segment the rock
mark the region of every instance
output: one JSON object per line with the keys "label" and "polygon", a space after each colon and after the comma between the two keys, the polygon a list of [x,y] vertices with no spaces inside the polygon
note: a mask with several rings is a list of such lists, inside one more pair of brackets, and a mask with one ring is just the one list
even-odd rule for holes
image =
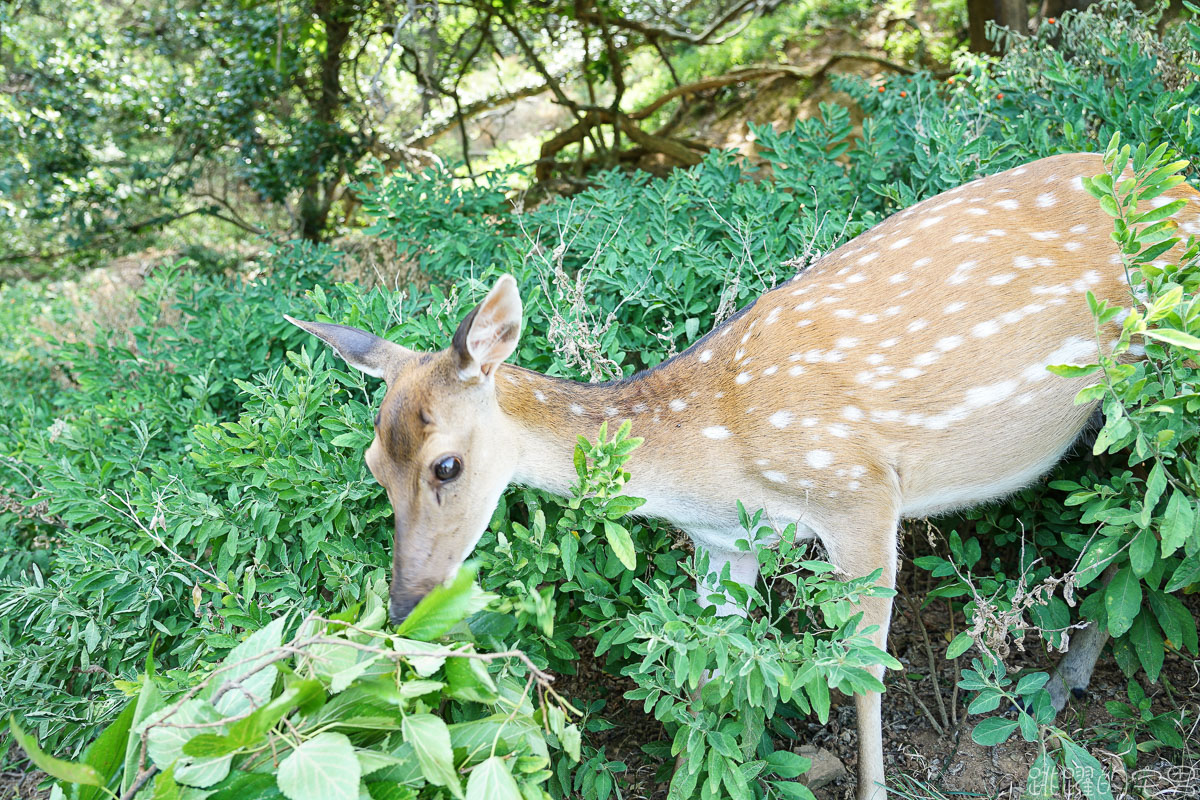
{"label": "rock", "polygon": [[809,771],[801,776],[800,780],[810,789],[817,789],[825,786],[845,776],[847,771],[841,761],[828,750],[811,745],[803,745],[795,752],[800,756],[811,759],[812,765]]}

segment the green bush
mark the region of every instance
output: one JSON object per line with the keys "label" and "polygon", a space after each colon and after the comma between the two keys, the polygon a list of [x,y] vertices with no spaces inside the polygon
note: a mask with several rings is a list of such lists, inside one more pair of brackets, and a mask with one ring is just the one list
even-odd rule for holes
{"label": "green bush", "polygon": [[[1000,62],[972,64],[948,83],[920,75],[877,84],[838,79],[867,115],[856,138],[846,109],[830,104],[789,131],[756,130],[763,169],[723,152],[662,179],[611,171],[577,196],[509,213],[500,178],[455,183],[446,172],[395,173],[362,190],[375,235],[392,240],[432,285],[407,295],[324,283],[338,256],[328,248],[297,246],[277,251],[253,281],[162,268],[141,292],[140,320],[128,335],[98,330],[89,342],[43,341],[34,334],[40,317],[69,321],[69,308],[46,287],[13,285],[0,288],[0,535],[0,709],[15,716],[51,752],[72,756],[119,712],[152,647],[164,693],[188,690],[236,646],[286,612],[302,616],[370,601],[368,588],[385,575],[390,555],[389,508],[360,459],[381,392],[281,319],[283,313],[359,325],[420,350],[444,347],[461,316],[499,272],[514,274],[526,299],[526,331],[515,361],[550,374],[583,379],[629,375],[683,349],[758,294],[900,208],[971,179],[1055,152],[1100,148],[1116,132],[1155,153],[1162,143],[1200,164],[1200,141],[1192,123],[1199,90],[1162,60],[1195,66],[1200,33],[1194,26],[1160,41],[1149,18],[1112,2],[1017,43]],[[785,720],[824,709],[821,686],[856,692],[872,686],[860,668],[887,660],[867,647],[841,601],[867,588],[833,582],[815,557],[804,574],[782,572],[772,553],[759,554],[774,588],[747,595],[751,619],[713,619],[689,588],[705,560],[693,561],[664,524],[622,520],[635,501],[619,496],[628,430],[581,446],[580,485],[565,501],[519,486],[505,494],[477,551],[480,581],[497,599],[469,619],[470,636],[484,652],[522,650],[537,668],[570,674],[587,639],[601,669],[628,675],[673,738],[645,746],[666,763],[673,752],[703,753],[704,765],[680,778],[710,793],[730,793],[757,792],[796,774],[804,766],[774,751],[790,734]],[[1108,590],[1083,597],[1083,615],[1118,627],[1117,661],[1150,679],[1163,643],[1192,646],[1171,599],[1194,569],[1195,540],[1172,528],[1149,562],[1143,532],[1159,533],[1169,507],[1196,498],[1190,455],[1188,343],[1177,341],[1156,349],[1142,372],[1111,371],[1104,449],[1135,447],[1093,464],[1069,463],[1053,483],[1022,492],[1011,503],[966,514],[975,536],[950,537],[950,553],[922,566],[966,574],[1000,599],[1025,571],[1037,582],[1112,539],[1129,571],[1119,586],[1138,585],[1148,605],[1130,620],[1102,614]],[[545,786],[552,795],[607,799],[623,766],[587,742],[607,710],[598,702],[583,709],[582,769],[553,751]],[[1147,277],[1166,309],[1147,324],[1193,335],[1190,273]],[[725,667],[716,652],[701,662],[695,630],[724,638],[756,667],[711,681],[689,705],[693,671]],[[1074,622],[1064,598],[1029,607],[1035,624],[1052,634]],[[1158,463],[1167,485],[1146,512],[1150,472]],[[967,588],[947,581],[931,597],[963,598]],[[1137,654],[1121,643],[1133,634],[1158,643]],[[645,634],[669,625],[673,638],[664,650]],[[784,608],[803,619],[795,632],[778,624]],[[748,516],[746,541],[753,542],[762,520]],[[1137,450],[1137,427],[1148,430],[1147,450]],[[826,670],[837,652],[852,668]]]}

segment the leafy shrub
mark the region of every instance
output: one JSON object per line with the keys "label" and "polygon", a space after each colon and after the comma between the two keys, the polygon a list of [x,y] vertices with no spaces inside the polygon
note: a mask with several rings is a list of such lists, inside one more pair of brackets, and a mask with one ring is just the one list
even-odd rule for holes
{"label": "leafy shrub", "polygon": [[[302,615],[367,601],[364,588],[384,575],[390,548],[386,503],[360,462],[380,392],[282,320],[282,312],[363,326],[416,349],[443,347],[465,310],[499,271],[516,275],[526,302],[526,332],[515,360],[525,366],[572,378],[612,377],[655,365],[815,258],[904,206],[966,181],[1042,155],[1101,146],[1116,131],[1153,151],[1164,142],[1194,160],[1196,83],[1170,80],[1155,49],[1131,46],[1155,35],[1149,19],[1114,4],[1123,28],[1098,15],[1062,18],[1062,41],[1048,31],[1018,42],[1000,62],[969,65],[950,84],[920,75],[877,84],[838,79],[867,115],[857,138],[845,110],[833,105],[788,131],[757,130],[763,169],[721,152],[663,179],[611,172],[574,198],[508,213],[498,179],[456,184],[445,172],[392,175],[363,190],[375,235],[392,240],[432,285],[407,295],[320,284],[338,256],[330,249],[299,246],[278,251],[253,281],[162,270],[143,289],[139,321],[127,337],[99,330],[91,343],[38,340],[36,315],[66,316],[50,293],[21,285],[0,289],[0,485],[21,507],[0,506],[0,672],[0,710],[20,717],[49,751],[72,755],[124,705],[118,681],[133,681],[153,646],[165,686],[186,688],[241,641],[287,610]],[[853,691],[873,686],[858,669],[886,659],[866,648],[842,607],[819,600],[867,589],[842,586],[819,570],[801,578],[762,558],[775,588],[746,597],[751,619],[717,620],[700,610],[690,582],[703,569],[663,524],[620,519],[637,505],[619,494],[628,430],[580,446],[580,484],[566,501],[518,486],[504,496],[478,549],[482,586],[498,598],[467,623],[481,650],[523,650],[537,668],[573,673],[585,640],[596,646],[599,668],[631,678],[673,737],[649,750],[667,761],[677,740],[720,768],[686,773],[709,792],[740,792],[742,783],[725,768],[736,762],[747,787],[768,779],[799,793],[785,778],[803,766],[773,750],[789,731],[764,723],[822,710],[821,685]],[[1001,599],[1037,559],[1034,581],[1090,552],[1092,517],[1121,548],[1146,529],[1158,533],[1173,493],[1164,491],[1142,525],[1149,474],[1113,464],[1125,451],[1095,465],[1069,464],[1058,477],[1077,487],[1038,487],[1004,506],[970,513],[974,536],[951,537],[951,555],[929,568],[963,571]],[[1150,451],[1177,486],[1195,487],[1183,450],[1157,436],[1176,418],[1154,409],[1187,385],[1186,345],[1166,344],[1164,366],[1111,384],[1129,419],[1151,431]],[[1189,639],[1176,613],[1158,614],[1194,552],[1182,543],[1138,575],[1130,546],[1118,555],[1150,604],[1129,626],[1187,648]],[[674,669],[687,660],[689,682],[697,640],[689,631],[658,652],[644,633],[669,624],[739,639],[727,658],[750,658],[750,671],[713,680],[691,705]],[[582,769],[553,752],[548,791],[604,800],[622,766],[584,741]],[[1074,623],[1064,599],[1026,607],[1049,635]],[[1167,39],[1179,62],[1195,64],[1199,34]],[[1173,307],[1152,324],[1192,334],[1192,320]],[[815,673],[781,667],[774,660],[812,654]],[[781,608],[794,609],[808,627],[789,632],[777,623]],[[851,670],[824,669],[820,656],[841,647]],[[1130,669],[1155,667],[1144,663],[1117,641],[1117,660]],[[583,725],[601,726],[604,706],[589,703]],[[934,596],[963,597],[967,589],[948,581]],[[1129,432],[1113,426],[1105,446],[1124,443]],[[1056,64],[1050,72],[1033,70],[1030,53]],[[1123,104],[1111,101],[1118,84],[1133,86]],[[747,518],[747,541],[753,541],[762,521]],[[699,670],[728,666],[714,652]],[[1086,53],[1077,44],[1103,28]],[[1101,618],[1093,599],[1083,614]]]}

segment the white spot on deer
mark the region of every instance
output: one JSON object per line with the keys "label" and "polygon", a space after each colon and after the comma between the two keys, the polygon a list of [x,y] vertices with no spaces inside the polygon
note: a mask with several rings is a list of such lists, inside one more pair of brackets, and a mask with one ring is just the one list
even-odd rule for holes
{"label": "white spot on deer", "polygon": [[797,481],[797,485],[801,487],[806,489],[810,489],[814,488],[815,484],[813,481],[806,479],[801,479]]}
{"label": "white spot on deer", "polygon": [[805,372],[805,368],[800,365],[791,367],[788,371],[788,375],[795,377],[800,375]]}
{"label": "white spot on deer", "polygon": [[1072,187],[1079,191],[1086,191],[1083,182],[1082,176],[1075,176],[1071,181]]}
{"label": "white spot on deer", "polygon": [[812,324],[812,319],[802,319],[796,323],[796,327],[801,328],[806,327]]}
{"label": "white spot on deer", "polygon": [[859,343],[859,339],[852,337],[840,337],[835,342],[836,347],[844,349],[854,349]]}
{"label": "white spot on deer", "polygon": [[883,348],[889,348],[893,347],[900,341],[896,338],[890,338],[880,342],[879,346]]}
{"label": "white spot on deer", "polygon": [[850,477],[855,478],[863,477],[867,472],[867,467],[860,465],[854,465],[850,467],[849,472]]}
{"label": "white spot on deer", "polygon": [[783,473],[771,470],[767,470],[762,472],[763,477],[772,482],[777,483],[787,483],[787,476]]}
{"label": "white spot on deer", "polygon": [[896,273],[889,278],[889,282],[893,284],[898,284],[903,282],[907,280],[908,276],[904,273]]}
{"label": "white spot on deer", "polygon": [[800,422],[801,426],[807,428],[815,427],[819,424],[819,420],[814,417],[804,417]]}
{"label": "white spot on deer", "polygon": [[723,426],[711,426],[703,429],[702,433],[705,437],[716,440],[721,440],[731,437],[731,432]]}
{"label": "white spot on deer", "polygon": [[754,460],[757,466],[766,466],[770,463],[768,459],[762,458]]}
{"label": "white spot on deer", "polygon": [[647,405],[644,403],[637,403],[631,409],[633,413],[638,414],[645,412],[647,409]]}
{"label": "white spot on deer", "polygon": [[857,311],[850,309],[837,309],[832,313],[836,317],[846,319],[851,318],[857,315]]}
{"label": "white spot on deer", "polygon": [[719,391],[714,394],[714,399],[718,399],[718,400],[724,397],[725,396],[725,392],[723,391]]}
{"label": "white spot on deer", "polygon": [[[1089,229],[1088,225],[1084,224],[1080,224],[1074,226],[1070,228],[1070,232],[1076,234],[1080,234],[1087,233]],[[1170,199],[1161,197],[1155,199]]]}
{"label": "white spot on deer", "polygon": [[927,217],[920,222],[917,227],[923,229],[930,227],[939,223],[943,220],[943,216],[930,216],[932,217]]}
{"label": "white spot on deer", "polygon": [[851,421],[859,421],[863,419],[864,415],[860,408],[852,406],[848,406],[843,409],[842,416],[844,418]]}
{"label": "white spot on deer", "polygon": [[615,417],[619,413],[619,409],[612,407],[607,407],[605,410],[605,415],[609,417]]}
{"label": "white spot on deer", "polygon": [[856,273],[847,277],[845,282],[848,284],[856,284],[864,281],[867,277],[860,273]]}
{"label": "white spot on deer", "polygon": [[858,259],[857,263],[860,265],[864,265],[878,258],[879,254],[878,252],[870,252]]}
{"label": "white spot on deer", "polygon": [[996,238],[1005,236],[1007,235],[1007,231],[1003,229],[989,229],[987,232],[989,236],[996,237]]}
{"label": "white spot on deer", "polygon": [[861,483],[858,481],[851,481],[847,484],[847,488],[852,491],[858,491],[861,487]]}
{"label": "white spot on deer", "polygon": [[918,355],[913,359],[913,363],[918,366],[928,366],[932,364],[940,358],[938,354],[931,351],[927,351]]}
{"label": "white spot on deer", "polygon": [[923,319],[918,319],[911,322],[907,327],[907,331],[914,333],[919,331],[927,327],[929,323]]}
{"label": "white spot on deer", "polygon": [[584,410],[582,406],[578,404],[571,404],[569,408],[571,412],[576,415],[580,415],[584,414]]}
{"label": "white spot on deer", "polygon": [[778,366],[774,365],[763,370],[763,376],[770,376],[774,374],[779,370]]}
{"label": "white spot on deer", "polygon": [[869,324],[877,322],[879,318],[877,314],[863,314],[858,317],[859,321],[866,324]]}
{"label": "white spot on deer", "polygon": [[911,237],[902,237],[889,245],[889,249],[894,250],[902,248],[906,246],[911,243],[912,239]]}
{"label": "white spot on deer", "polygon": [[766,319],[764,323],[766,325],[770,325],[777,321],[777,320],[781,312],[781,310],[777,307],[771,310]]}
{"label": "white spot on deer", "polygon": [[748,331],[741,339],[741,344],[743,344],[747,343],[751,335]]}
{"label": "white spot on deer", "polygon": [[956,301],[947,305],[943,310],[943,314],[951,314],[959,312],[966,308],[967,304],[961,301]]}
{"label": "white spot on deer", "polygon": [[710,361],[713,355],[712,349],[705,349],[700,353],[699,358],[700,363],[706,363]]}
{"label": "white spot on deer", "polygon": [[884,355],[876,353],[874,353],[867,356],[865,360],[868,364],[875,365],[879,365],[884,363],[886,359]]}
{"label": "white spot on deer", "polygon": [[1016,273],[1002,273],[1004,274],[993,275],[987,278],[987,282],[989,285],[996,286],[1004,285],[1016,278]]}
{"label": "white spot on deer", "polygon": [[1066,242],[1063,246],[1065,250],[1072,252],[1076,251],[1080,249],[1085,245],[1079,242],[1072,241],[1070,242]]}
{"label": "white spot on deer", "polygon": [[960,346],[964,340],[962,336],[955,335],[951,335],[938,340],[935,344],[935,347],[943,352],[949,352]]}
{"label": "white spot on deer", "polygon": [[1038,232],[1029,232],[1030,237],[1039,241],[1046,241],[1056,239],[1061,237],[1061,233],[1056,231],[1038,231]]}
{"label": "white spot on deer", "polygon": [[771,415],[768,419],[769,423],[776,428],[783,429],[790,423],[793,418],[792,412],[785,410],[780,410]]}
{"label": "white spot on deer", "polygon": [[827,451],[818,449],[809,451],[806,455],[806,461],[808,465],[816,469],[825,469],[833,463],[833,454]]}
{"label": "white spot on deer", "polygon": [[968,213],[973,215],[980,216],[985,215],[989,213],[987,209],[977,206],[972,206],[965,210]]}
{"label": "white spot on deer", "polygon": [[547,401],[546,395],[541,390],[536,390],[534,393],[535,398],[541,403],[546,403]]}
{"label": "white spot on deer", "polygon": [[928,265],[933,262],[931,257],[923,257],[918,259],[912,263],[912,267],[918,269]]}
{"label": "white spot on deer", "polygon": [[1039,195],[1036,199],[1035,203],[1040,208],[1049,208],[1055,206],[1059,201],[1057,195],[1052,192],[1048,192]]}
{"label": "white spot on deer", "polygon": [[745,355],[746,351],[740,348],[735,352],[734,361],[736,362],[741,360]]}
{"label": "white spot on deer", "polygon": [[751,380],[753,376],[748,372],[741,372],[735,379],[736,383],[740,385],[744,384]]}
{"label": "white spot on deer", "polygon": [[832,435],[839,438],[847,438],[850,433],[849,427],[841,423],[834,423],[827,427],[827,431]]}
{"label": "white spot on deer", "polygon": [[1017,269],[1029,269],[1033,268],[1037,265],[1034,259],[1025,255],[1019,255],[1014,257],[1013,264]]}
{"label": "white spot on deer", "polygon": [[946,279],[946,283],[952,285],[960,284],[970,280],[969,272],[978,265],[978,261],[969,260],[961,263],[957,266],[954,272]]}
{"label": "white spot on deer", "polygon": [[1005,210],[1014,211],[1019,208],[1019,203],[1013,199],[1003,199],[995,203],[996,206]]}
{"label": "white spot on deer", "polygon": [[978,324],[972,328],[972,335],[978,338],[985,338],[994,335],[1000,331],[1000,326],[995,320],[989,320]]}
{"label": "white spot on deer", "polygon": [[687,408],[687,403],[683,399],[677,398],[670,401],[669,406],[673,412],[681,412]]}
{"label": "white spot on deer", "polygon": [[903,368],[898,374],[901,379],[912,379],[918,377],[924,373],[921,369],[911,368]]}
{"label": "white spot on deer", "polygon": [[998,404],[1014,393],[1018,385],[1017,380],[1007,380],[993,384],[969,389],[966,393],[966,405],[973,409]]}

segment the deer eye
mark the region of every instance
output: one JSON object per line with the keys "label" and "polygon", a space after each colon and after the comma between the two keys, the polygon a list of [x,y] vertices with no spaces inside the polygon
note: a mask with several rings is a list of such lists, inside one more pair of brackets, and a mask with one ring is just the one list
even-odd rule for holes
{"label": "deer eye", "polygon": [[435,478],[439,481],[444,482],[448,482],[458,477],[462,468],[462,460],[457,456],[451,455],[443,458],[435,462],[432,467]]}

